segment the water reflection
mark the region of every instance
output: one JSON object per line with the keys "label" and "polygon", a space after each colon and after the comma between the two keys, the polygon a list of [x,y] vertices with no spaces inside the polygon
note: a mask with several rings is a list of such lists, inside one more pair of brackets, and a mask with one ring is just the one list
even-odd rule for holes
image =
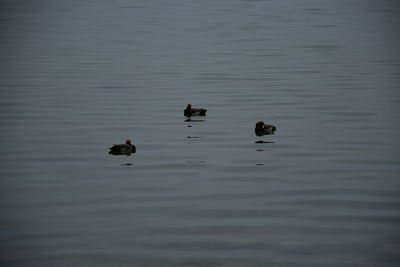
{"label": "water reflection", "polygon": [[189,118],[184,121],[187,122],[203,122],[206,120],[200,120],[202,119],[198,120],[194,120],[189,117]]}
{"label": "water reflection", "polygon": [[185,164],[195,164],[200,163],[201,164],[205,164],[205,161],[203,160],[190,160],[185,162],[187,163]]}
{"label": "water reflection", "polygon": [[260,141],[256,141],[254,142],[258,144],[267,143],[275,143],[272,141],[268,141],[258,140]]}
{"label": "water reflection", "polygon": [[135,164],[132,163],[125,163],[121,164],[121,166],[131,166]]}
{"label": "water reflection", "polygon": [[114,155],[124,155],[129,156],[134,153],[136,153],[136,149],[132,149],[134,150],[124,150],[120,151],[112,150],[109,151],[109,154]]}

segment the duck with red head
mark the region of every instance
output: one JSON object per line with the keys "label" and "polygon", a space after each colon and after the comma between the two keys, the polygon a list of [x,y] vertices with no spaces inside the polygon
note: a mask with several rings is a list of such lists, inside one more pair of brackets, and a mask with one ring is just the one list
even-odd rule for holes
{"label": "duck with red head", "polygon": [[110,149],[109,154],[118,155],[129,155],[136,152],[136,148],[134,144],[133,146],[130,139],[126,139],[126,140],[125,144],[116,144],[109,148]]}
{"label": "duck with red head", "polygon": [[276,128],[275,126],[270,124],[266,124],[262,121],[258,121],[256,124],[255,131],[256,135],[258,136],[274,134],[275,130],[276,132]]}
{"label": "duck with red head", "polygon": [[187,106],[185,110],[184,111],[184,115],[188,117],[193,116],[205,116],[207,111],[206,109],[200,108],[193,108],[192,109],[191,104],[187,104]]}

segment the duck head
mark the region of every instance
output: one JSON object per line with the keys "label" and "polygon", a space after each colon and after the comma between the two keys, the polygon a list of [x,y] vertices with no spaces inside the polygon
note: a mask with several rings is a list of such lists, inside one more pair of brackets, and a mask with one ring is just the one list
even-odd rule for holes
{"label": "duck head", "polygon": [[262,130],[264,126],[264,122],[262,121],[258,121],[256,124],[256,129],[258,130]]}

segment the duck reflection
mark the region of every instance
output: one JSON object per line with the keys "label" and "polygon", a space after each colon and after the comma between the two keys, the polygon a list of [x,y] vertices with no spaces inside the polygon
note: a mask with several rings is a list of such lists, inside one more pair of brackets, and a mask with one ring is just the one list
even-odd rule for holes
{"label": "duck reflection", "polygon": [[134,151],[109,151],[109,154],[112,155],[124,155],[129,156],[134,153],[136,152]]}
{"label": "duck reflection", "polygon": [[200,120],[202,119],[198,120],[189,118],[190,119],[186,119],[185,122],[203,122],[206,120]]}

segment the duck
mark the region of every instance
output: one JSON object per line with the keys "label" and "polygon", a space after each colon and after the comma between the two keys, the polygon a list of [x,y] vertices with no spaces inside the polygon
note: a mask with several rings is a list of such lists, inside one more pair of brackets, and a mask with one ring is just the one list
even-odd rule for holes
{"label": "duck", "polygon": [[276,127],[273,125],[264,123],[263,121],[258,121],[256,124],[255,128],[255,132],[257,136],[267,135],[272,134],[276,131]]}
{"label": "duck", "polygon": [[130,139],[126,139],[125,144],[116,144],[109,148],[110,149],[109,154],[120,155],[129,155],[136,152],[136,146],[132,144]]}
{"label": "duck", "polygon": [[191,104],[187,104],[187,106],[185,110],[184,111],[184,115],[189,117],[192,116],[205,116],[207,111],[207,109],[199,108],[193,108],[192,109]]}

